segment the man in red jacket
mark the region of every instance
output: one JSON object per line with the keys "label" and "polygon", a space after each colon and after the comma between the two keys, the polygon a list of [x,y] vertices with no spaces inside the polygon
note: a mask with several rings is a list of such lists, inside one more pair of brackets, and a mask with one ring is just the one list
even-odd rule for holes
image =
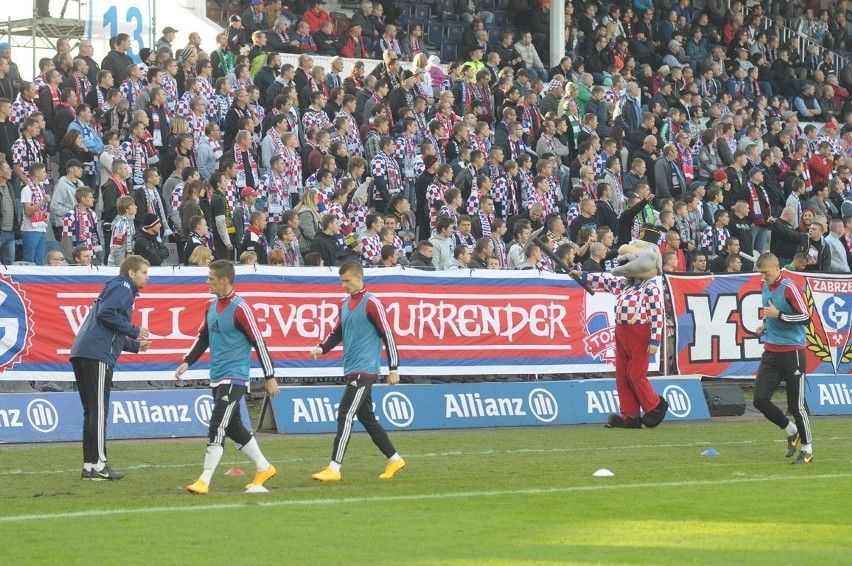
{"label": "man in red jacket", "polygon": [[830,180],[831,174],[834,168],[834,161],[831,152],[831,146],[826,140],[818,144],[817,150],[809,160],[808,164],[811,174],[812,185],[820,183],[826,183]]}
{"label": "man in red jacket", "polygon": [[310,33],[313,34],[320,30],[321,26],[324,21],[329,21],[334,27],[334,22],[324,7],[326,1],[322,0],[312,0],[310,3],[311,7],[303,14],[302,21],[308,24],[310,28]]}
{"label": "man in red jacket", "polygon": [[349,29],[340,38],[340,55],[349,58],[360,58],[369,57],[369,52],[362,34],[362,26],[358,23],[351,23]]}

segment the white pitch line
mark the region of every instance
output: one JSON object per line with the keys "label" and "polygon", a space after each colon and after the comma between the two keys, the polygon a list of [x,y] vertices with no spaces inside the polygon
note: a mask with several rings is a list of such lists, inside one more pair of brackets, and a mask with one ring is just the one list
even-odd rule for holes
{"label": "white pitch line", "polygon": [[[430,452],[417,454],[407,453],[406,458],[432,458],[484,456],[498,454],[512,454],[517,453],[532,454],[581,452],[598,451],[618,451],[694,447],[704,447],[710,445],[710,441],[704,442],[695,442],[675,444],[608,446],[591,448],[587,447],[557,447],[541,449],[524,448],[520,449],[471,451],[471,452],[458,451]],[[19,475],[53,475],[79,472],[79,467],[62,469],[25,471],[21,469],[0,470],[0,476]],[[121,470],[168,469],[198,466],[196,462],[182,464],[141,464],[121,466]],[[715,445],[722,446],[734,444],[756,444],[768,441],[762,440],[744,440],[740,441],[716,442]],[[297,458],[276,459],[274,463],[303,462],[315,461],[316,458]],[[246,461],[235,461],[230,463],[220,463],[220,465],[244,465]],[[353,455],[350,459],[359,459],[358,455]]]}
{"label": "white pitch line", "polygon": [[556,488],[536,488],[512,490],[477,491],[388,496],[331,499],[332,498],[318,498],[302,500],[270,501],[262,501],[252,500],[252,503],[237,503],[194,506],[164,506],[141,508],[91,510],[61,513],[19,515],[0,517],[0,523],[19,523],[125,515],[191,512],[207,512],[213,510],[240,509],[256,506],[267,507],[296,507],[413,501],[460,499],[524,495],[542,495],[576,493],[600,491],[707,486],[716,486],[722,484],[730,484],[801,480],[810,482],[817,479],[828,479],[851,478],[852,474],[823,474],[795,476],[782,475],[732,479],[620,484],[605,484]]}
{"label": "white pitch line", "polygon": [[[500,450],[427,452],[428,453],[406,453],[406,458],[425,458],[468,457],[485,456],[498,454],[539,454],[585,452],[597,452],[656,449],[742,445],[770,443],[778,444],[787,441],[775,439],[773,440],[763,439],[761,440],[701,441],[685,443],[615,446],[581,447],[558,447],[539,449],[525,448]],[[19,468],[6,470],[0,470],[0,476],[37,475],[53,475],[75,473],[79,472],[80,467],[62,469],[25,471]],[[197,466],[197,462],[178,464],[149,464],[123,465],[119,467],[123,470],[171,469]],[[275,459],[273,463],[316,462],[317,458],[313,457],[309,458],[293,457]],[[222,466],[230,465],[235,466],[248,464],[245,460],[219,463]],[[848,440],[852,437],[832,437],[820,440],[825,441]],[[363,457],[354,454],[350,459],[358,459]]]}

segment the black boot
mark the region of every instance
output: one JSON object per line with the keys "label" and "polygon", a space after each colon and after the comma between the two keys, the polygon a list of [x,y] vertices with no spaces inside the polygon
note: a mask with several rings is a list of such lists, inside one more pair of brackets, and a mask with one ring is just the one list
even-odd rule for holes
{"label": "black boot", "polygon": [[653,428],[659,425],[664,419],[669,406],[667,402],[663,397],[659,396],[659,403],[654,409],[645,413],[641,418],[642,422],[646,427]]}
{"label": "black boot", "polygon": [[625,428],[625,421],[623,417],[619,414],[612,414],[608,416],[607,424],[604,426],[607,428]]}

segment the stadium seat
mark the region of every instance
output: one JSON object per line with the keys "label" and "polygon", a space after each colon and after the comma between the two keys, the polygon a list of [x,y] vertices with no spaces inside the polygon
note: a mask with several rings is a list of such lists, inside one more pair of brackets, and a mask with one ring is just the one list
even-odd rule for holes
{"label": "stadium seat", "polygon": [[445,27],[446,33],[446,37],[447,41],[454,44],[460,41],[462,38],[464,26],[459,23],[448,22]]}
{"label": "stadium seat", "polygon": [[335,18],[335,31],[338,36],[348,31],[350,26],[350,20],[345,15],[341,17]]}
{"label": "stadium seat", "polygon": [[426,5],[421,5],[419,4],[414,6],[414,13],[413,20],[419,23],[424,24],[430,21],[431,15],[431,11],[430,7]]}
{"label": "stadium seat", "polygon": [[439,22],[433,21],[428,24],[428,33],[427,38],[429,42],[435,45],[441,45],[444,35],[444,26]]}
{"label": "stadium seat", "polygon": [[507,10],[508,8],[508,0],[494,0],[494,4],[496,9],[501,10]]}
{"label": "stadium seat", "polygon": [[495,0],[484,0],[483,3],[483,8],[488,11],[493,11],[495,4]]}
{"label": "stadium seat", "polygon": [[508,21],[508,15],[506,11],[500,10],[494,11],[494,18],[493,25],[501,27],[507,25]]}
{"label": "stadium seat", "polygon": [[441,52],[440,57],[443,62],[447,63],[455,61],[457,56],[456,49],[456,44],[450,42],[447,40],[441,43]]}
{"label": "stadium seat", "polygon": [[490,27],[488,30],[488,44],[492,46],[497,44],[501,41],[502,37],[503,29],[496,27]]}

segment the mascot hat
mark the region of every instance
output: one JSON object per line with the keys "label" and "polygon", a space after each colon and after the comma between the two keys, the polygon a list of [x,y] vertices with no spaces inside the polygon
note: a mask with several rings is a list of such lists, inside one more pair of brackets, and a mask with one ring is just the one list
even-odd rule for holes
{"label": "mascot hat", "polygon": [[655,245],[659,244],[662,234],[661,230],[654,226],[649,224],[646,224],[641,227],[638,235],[638,239]]}

